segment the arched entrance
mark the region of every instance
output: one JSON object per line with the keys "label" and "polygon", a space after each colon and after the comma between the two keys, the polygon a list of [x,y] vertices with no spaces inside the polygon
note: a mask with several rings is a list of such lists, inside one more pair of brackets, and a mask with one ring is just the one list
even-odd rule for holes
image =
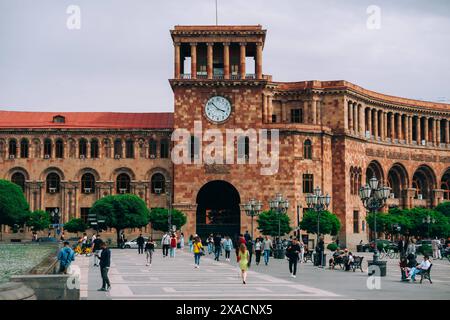
{"label": "arched entrance", "polygon": [[197,197],[196,228],[196,233],[204,240],[210,233],[219,233],[222,235],[229,235],[232,239],[240,233],[240,197],[238,192],[234,186],[225,181],[220,180],[216,180],[206,183],[199,191]]}
{"label": "arched entrance", "polygon": [[416,188],[416,193],[415,198],[419,199],[432,200],[432,192],[436,185],[435,181],[436,181],[435,175],[432,169],[425,165],[421,165],[415,172],[413,176],[412,188]]}
{"label": "arched entrance", "polygon": [[381,166],[376,160],[370,162],[366,170],[366,183],[369,183],[369,180],[373,177],[377,178],[379,182],[384,183],[384,179],[383,170]]}
{"label": "arched entrance", "polygon": [[402,164],[397,163],[392,166],[388,172],[388,186],[393,190],[391,191],[394,196],[394,198],[398,199],[402,198],[403,193],[409,184],[408,181],[408,176],[407,172],[405,168]]}

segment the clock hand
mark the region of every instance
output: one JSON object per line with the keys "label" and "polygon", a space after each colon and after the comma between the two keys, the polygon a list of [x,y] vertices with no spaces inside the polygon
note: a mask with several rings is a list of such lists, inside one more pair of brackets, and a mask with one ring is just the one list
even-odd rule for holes
{"label": "clock hand", "polygon": [[219,110],[223,112],[224,114],[225,112],[225,111],[219,108],[212,102],[211,102],[214,107]]}

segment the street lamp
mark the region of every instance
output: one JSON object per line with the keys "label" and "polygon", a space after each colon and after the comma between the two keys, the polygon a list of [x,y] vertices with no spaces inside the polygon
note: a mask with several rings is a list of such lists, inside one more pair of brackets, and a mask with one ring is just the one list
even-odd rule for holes
{"label": "street lamp", "polygon": [[373,263],[377,265],[379,255],[378,252],[376,240],[377,236],[376,212],[380,209],[385,206],[387,200],[391,192],[391,188],[384,186],[373,176],[369,181],[369,183],[361,187],[359,191],[359,195],[363,203],[364,207],[370,211],[374,216],[374,234],[375,232],[374,240],[375,246],[374,248]]}
{"label": "street lamp", "polygon": [[[319,242],[320,232],[320,215],[321,211],[323,211],[327,209],[330,204],[331,200],[331,196],[329,194],[323,195],[321,189],[317,186],[314,190],[312,194],[308,194],[306,197],[306,202],[309,209],[314,211],[317,212],[317,242]],[[321,264],[322,266],[323,262],[323,252],[322,250]]]}
{"label": "street lamp", "polygon": [[422,222],[425,224],[425,222],[428,226],[428,237],[431,238],[430,233],[430,227],[432,223],[436,223],[436,220],[429,215],[428,214],[426,218],[423,218]]}
{"label": "street lamp", "polygon": [[282,214],[286,214],[289,207],[289,203],[287,199],[284,199],[282,195],[278,192],[273,200],[269,200],[269,206],[271,211],[273,211],[277,212],[278,216],[278,242],[277,240],[276,246],[277,258],[283,258],[281,242],[281,226],[280,222],[281,216]]}
{"label": "street lamp", "polygon": [[252,199],[248,202],[244,204],[244,209],[247,216],[251,217],[251,236],[253,242],[253,230],[254,232],[253,223],[254,217],[259,215],[261,211],[262,207],[262,202],[254,199]]}

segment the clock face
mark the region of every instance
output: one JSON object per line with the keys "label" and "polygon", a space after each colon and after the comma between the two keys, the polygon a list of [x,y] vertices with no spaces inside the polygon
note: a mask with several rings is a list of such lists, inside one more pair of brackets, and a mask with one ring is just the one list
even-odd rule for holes
{"label": "clock face", "polygon": [[226,121],[229,117],[231,113],[231,104],[227,98],[220,96],[214,96],[209,99],[205,106],[205,114],[208,119],[213,122],[218,123]]}

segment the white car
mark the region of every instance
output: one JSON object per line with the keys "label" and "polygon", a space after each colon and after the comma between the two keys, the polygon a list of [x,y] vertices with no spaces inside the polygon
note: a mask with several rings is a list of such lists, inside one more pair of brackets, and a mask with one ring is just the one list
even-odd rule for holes
{"label": "white car", "polygon": [[[124,248],[131,249],[129,248],[133,249],[137,249],[138,248],[137,239],[138,238],[134,239],[130,241],[125,242],[124,247]],[[143,237],[146,243],[148,241],[148,237]]]}

